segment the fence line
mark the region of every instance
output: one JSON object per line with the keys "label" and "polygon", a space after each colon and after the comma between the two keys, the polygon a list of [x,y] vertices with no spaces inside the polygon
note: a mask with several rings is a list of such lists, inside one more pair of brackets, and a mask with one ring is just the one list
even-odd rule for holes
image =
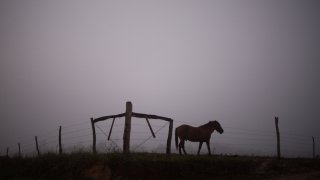
{"label": "fence line", "polygon": [[[276,136],[274,130],[266,131],[268,130],[261,131],[258,129],[231,127],[228,126],[224,128],[229,130],[222,136],[213,135],[214,140],[213,145],[246,146],[250,146],[266,144],[273,144],[273,147],[266,146],[262,149],[275,149],[274,142]],[[281,131],[282,150],[287,153],[287,152],[298,153],[296,154],[302,153],[311,157],[312,145],[311,136],[288,132],[285,129]],[[89,146],[92,141],[88,137],[87,141],[82,139],[92,135],[91,133],[90,122],[85,121],[63,126],[64,130],[62,134],[63,143],[65,147],[70,147],[71,145],[84,143],[84,146]],[[58,142],[58,138],[57,127],[55,127],[55,131],[48,131],[48,133],[43,133],[37,136],[38,138],[39,148],[42,154],[46,152],[41,149],[47,146],[52,148],[56,146]],[[30,143],[20,142],[21,149],[21,153],[26,154],[26,152],[35,152],[36,150],[34,139],[30,139]],[[17,143],[13,143],[9,146],[5,147],[0,151],[5,153],[7,147],[9,148],[9,153],[10,155],[19,153]],[[134,122],[131,126],[145,127],[145,131],[133,131],[132,134],[142,135],[145,134],[150,134],[146,127],[146,123],[138,123]],[[157,139],[153,139],[152,141],[159,142],[165,142],[165,139],[160,136],[168,133],[161,132],[157,132]],[[140,138],[132,138],[133,141],[148,141],[152,138],[147,137],[150,139]],[[231,143],[231,141],[235,139],[242,139],[245,143]],[[176,121],[175,119],[174,124],[176,125],[180,123],[187,124],[192,124],[186,121]],[[112,141],[116,146],[115,141],[123,141],[116,136]],[[105,125],[98,125],[105,130],[111,126]],[[123,127],[124,123],[115,123],[114,126]],[[319,136],[313,136],[316,143],[320,140]],[[113,134],[122,133],[120,130],[113,130]],[[161,125],[154,123],[151,127],[162,127]],[[140,148],[140,144],[132,149],[136,150]],[[97,135],[104,135],[106,134],[98,131]],[[73,142],[69,141],[75,139],[79,139],[79,141]],[[320,151],[316,148],[316,156]],[[296,147],[293,149],[287,148],[289,147]],[[252,137],[245,137],[246,134]],[[86,123],[89,126],[84,127]],[[255,143],[246,143],[253,141]],[[83,134],[86,130],[88,132]],[[311,148],[304,148],[309,146]]]}
{"label": "fence line", "polygon": [[[297,145],[297,143],[292,142],[288,143],[288,141],[284,141],[284,147],[288,147],[289,145],[293,146],[297,146],[296,148],[295,149],[300,147],[302,150],[306,150],[300,146],[298,146]],[[24,152],[31,151],[35,151],[34,147],[32,147],[28,146],[28,147],[23,144],[21,144],[22,150]],[[217,138],[213,144],[233,144],[235,143],[217,142]],[[52,143],[50,142],[46,143],[40,143],[40,148],[43,146],[47,145],[51,143],[52,146]],[[85,136],[89,137],[89,135],[80,135],[82,136],[77,136],[70,138],[72,139],[81,137],[85,137]],[[256,142],[253,144],[250,145],[256,145],[265,144],[265,142],[260,142],[262,143]],[[132,139],[133,141],[138,140],[146,140],[143,138],[134,138]],[[240,143],[237,145],[247,145],[251,143],[249,143]],[[155,139],[152,141],[162,141],[165,139]],[[90,143],[91,141],[92,140],[88,140],[86,141],[82,141],[81,140],[82,144],[84,142]],[[218,139],[228,139],[230,138],[228,137],[221,137]],[[111,139],[114,141],[122,141],[122,139]],[[11,150],[16,149],[18,149],[15,147],[10,147]],[[56,140],[52,142],[56,143],[53,145],[56,145],[58,140]],[[238,138],[241,139],[248,140],[248,138]],[[81,141],[77,141],[77,142],[73,143],[76,144],[80,142]],[[292,151],[292,149],[287,149],[288,151]],[[273,143],[271,140],[269,143]],[[235,138],[231,138],[229,139],[234,139]],[[67,144],[71,144],[70,142]],[[310,145],[312,144],[308,144],[306,145]],[[101,132],[100,134],[102,134]],[[251,140],[250,138],[249,140]],[[302,144],[304,145],[306,144]],[[268,147],[267,145],[266,147]],[[302,146],[304,147],[306,146]]]}

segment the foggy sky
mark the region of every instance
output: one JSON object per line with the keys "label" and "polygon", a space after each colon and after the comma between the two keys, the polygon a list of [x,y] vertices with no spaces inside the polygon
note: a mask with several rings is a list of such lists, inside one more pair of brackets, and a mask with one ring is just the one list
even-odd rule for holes
{"label": "foggy sky", "polygon": [[[1,0],[0,5],[0,105],[1,120],[0,133],[0,152],[2,156],[9,145],[13,152],[17,142],[32,143],[35,135],[54,132],[60,126],[88,121],[92,117],[121,113],[125,111],[125,101],[132,101],[134,112],[155,114],[173,118],[175,127],[184,123],[200,125],[212,120],[218,120],[225,129],[224,135],[213,133],[213,143],[218,153],[235,153],[242,148],[235,144],[258,144],[255,148],[259,147],[265,154],[275,154],[275,136],[264,143],[253,141],[249,138],[260,138],[260,132],[275,132],[273,116],[279,116],[283,139],[287,134],[290,139],[284,139],[284,149],[298,151],[297,155],[310,156],[311,135],[316,137],[316,142],[320,145],[320,94],[320,49],[320,2],[315,0],[283,0],[185,1],[81,1],[61,0],[49,1],[27,0]],[[243,139],[236,139],[237,132],[242,129],[258,134],[245,134]],[[245,152],[249,154],[258,152],[246,147]],[[139,129],[150,135],[146,126]],[[82,129],[88,127],[90,132],[90,123],[82,125]],[[121,133],[113,136],[123,138]],[[201,151],[207,153],[205,148]]]}

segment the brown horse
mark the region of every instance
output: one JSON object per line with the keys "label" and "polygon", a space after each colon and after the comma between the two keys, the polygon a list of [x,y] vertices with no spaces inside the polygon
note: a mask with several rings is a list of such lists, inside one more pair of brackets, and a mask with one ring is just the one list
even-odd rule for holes
{"label": "brown horse", "polygon": [[[188,153],[186,153],[184,145],[186,140],[188,140],[194,142],[199,142],[199,148],[197,154],[198,156],[203,142],[206,142],[209,154],[211,156],[210,143],[211,134],[212,134],[214,130],[217,130],[221,135],[224,131],[218,121],[209,121],[208,123],[198,127],[193,127],[185,124],[180,126],[175,129],[175,138],[176,148],[178,149],[179,146],[179,154],[181,155],[181,150],[182,148],[185,155]],[[178,143],[178,136],[180,140],[180,141],[179,145]]]}

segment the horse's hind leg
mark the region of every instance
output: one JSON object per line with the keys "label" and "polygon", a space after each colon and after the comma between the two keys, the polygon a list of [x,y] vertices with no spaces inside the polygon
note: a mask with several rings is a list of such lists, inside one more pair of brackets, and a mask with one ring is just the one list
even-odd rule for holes
{"label": "horse's hind leg", "polygon": [[206,143],[208,150],[209,155],[211,156],[210,144],[208,140]]}
{"label": "horse's hind leg", "polygon": [[182,147],[182,142],[184,141],[180,140],[178,147],[179,147],[179,154],[182,155],[181,151]]}
{"label": "horse's hind leg", "polygon": [[200,153],[200,152],[202,145],[203,142],[199,142],[199,148],[197,154],[198,156]]}
{"label": "horse's hind leg", "polygon": [[182,144],[182,148],[185,155],[187,155],[186,150],[185,152],[185,148],[184,144],[185,146],[185,141],[183,139]]}

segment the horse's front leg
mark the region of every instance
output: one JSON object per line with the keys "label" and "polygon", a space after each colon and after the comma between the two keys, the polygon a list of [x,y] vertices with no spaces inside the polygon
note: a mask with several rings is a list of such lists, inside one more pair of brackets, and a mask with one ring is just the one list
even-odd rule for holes
{"label": "horse's front leg", "polygon": [[185,141],[183,139],[182,144],[182,148],[185,155],[187,155],[186,150],[185,152],[185,148],[184,144],[185,146]]}
{"label": "horse's front leg", "polygon": [[197,154],[198,156],[200,153],[200,152],[203,142],[199,142],[199,146]]}
{"label": "horse's front leg", "polygon": [[208,150],[209,155],[211,156],[210,144],[208,140],[206,143]]}

